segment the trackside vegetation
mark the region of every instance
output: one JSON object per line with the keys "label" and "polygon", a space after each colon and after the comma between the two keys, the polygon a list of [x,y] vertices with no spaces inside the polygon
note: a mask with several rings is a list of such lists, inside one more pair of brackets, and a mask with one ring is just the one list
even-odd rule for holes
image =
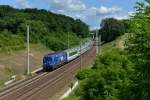
{"label": "trackside vegetation", "polygon": [[75,91],[76,95],[80,97],[81,100],[83,99],[84,100],[119,100],[124,98],[126,89],[132,82],[129,75],[135,70],[132,69],[133,65],[132,63],[128,58],[127,53],[120,49],[115,48],[108,52],[101,55],[102,56],[97,56],[96,60],[92,68],[93,69],[86,69],[81,71],[77,74],[77,78],[81,80],[81,82],[79,88]]}
{"label": "trackside vegetation", "polygon": [[87,25],[79,19],[74,19],[68,16],[53,13],[49,11],[42,9],[30,8],[24,9],[20,9],[14,8],[10,6],[4,5],[0,5],[0,77],[0,87],[3,87],[5,82],[9,80],[12,75],[17,75],[16,80],[18,80],[26,78],[27,66],[26,53],[26,49],[27,25],[31,26],[30,27],[30,71],[33,71],[38,68],[42,66],[42,59],[44,55],[49,53],[62,51],[63,50],[67,49],[68,45],[67,44],[69,39],[69,47],[71,47],[75,46],[79,44],[81,40],[86,40],[84,39],[88,37],[89,29],[88,25]]}
{"label": "trackside vegetation", "polygon": [[131,34],[130,33],[129,38],[126,44],[127,48],[126,49],[128,52],[132,60],[132,61],[135,65],[134,67],[135,71],[133,75],[133,83],[130,87],[130,89],[129,96],[135,100],[149,100],[150,96],[150,50],[150,15],[150,0],[145,0],[146,3],[137,3],[135,9],[136,7],[136,12],[134,16],[132,16],[131,23],[131,31],[135,34]]}
{"label": "trackside vegetation", "polygon": [[130,33],[128,33],[128,36],[125,43],[125,49],[120,49],[114,48],[97,56],[94,64],[91,69],[84,69],[80,71],[77,75],[77,77],[80,81],[80,84],[77,89],[73,92],[69,98],[69,99],[74,98],[76,98],[72,100],[149,100],[150,98],[150,66],[149,68],[150,62],[150,52],[149,54],[150,46],[150,0],[146,0],[144,1],[146,2],[142,3],[137,2],[135,7],[136,11],[131,17],[128,28]]}
{"label": "trackside vegetation", "polygon": [[25,48],[26,38],[26,28],[28,24],[30,27],[30,43],[36,44],[40,43],[55,51],[58,51],[63,50],[67,48],[67,42],[68,36],[70,41],[70,46],[78,45],[81,38],[85,38],[88,36],[89,30],[88,25],[87,25],[79,19],[74,19],[70,17],[63,15],[59,14],[55,14],[49,11],[41,9],[18,9],[8,6],[4,5],[0,5],[0,52],[7,51],[19,50]]}

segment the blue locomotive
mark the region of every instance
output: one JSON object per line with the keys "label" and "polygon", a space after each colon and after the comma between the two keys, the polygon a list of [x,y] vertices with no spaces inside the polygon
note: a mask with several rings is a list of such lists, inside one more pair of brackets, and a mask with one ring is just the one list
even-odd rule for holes
{"label": "blue locomotive", "polygon": [[43,57],[43,69],[46,70],[53,70],[57,68],[58,67],[59,67],[65,63],[70,61],[76,58],[87,51],[88,50],[90,49],[93,44],[93,42],[91,41],[89,41],[83,44],[82,45],[82,46],[75,47],[71,49],[66,50],[60,53],[54,53],[48,54]]}
{"label": "blue locomotive", "polygon": [[53,70],[58,67],[65,63],[66,61],[67,63],[67,55],[64,51],[63,53],[54,53],[45,55],[43,59],[43,69],[48,70]]}

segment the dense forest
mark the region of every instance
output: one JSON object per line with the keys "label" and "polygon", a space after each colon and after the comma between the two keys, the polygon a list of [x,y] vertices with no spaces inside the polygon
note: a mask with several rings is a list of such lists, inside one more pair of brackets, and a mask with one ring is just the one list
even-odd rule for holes
{"label": "dense forest", "polygon": [[114,18],[106,18],[102,20],[100,25],[101,29],[99,29],[99,35],[101,35],[102,39],[101,37],[102,41],[107,42],[113,41],[114,40],[119,36],[123,35],[124,33],[128,33],[129,31],[129,19],[118,20]]}
{"label": "dense forest", "polygon": [[9,6],[4,5],[0,5],[0,52],[3,51],[17,50],[25,48],[26,36],[26,28],[28,24],[30,27],[30,42],[33,43],[41,43],[46,46],[55,51],[63,50],[67,48],[67,39],[69,36],[70,40],[70,44],[71,46],[79,44],[80,38],[85,38],[88,36],[89,30],[88,26],[83,22],[79,19],[74,19],[65,15],[55,14],[49,11],[41,9],[42,10],[34,9],[19,9],[13,8]]}
{"label": "dense forest", "polygon": [[125,46],[124,44],[124,49],[115,48],[110,50],[107,52],[104,51],[101,55],[98,55],[95,62],[91,68],[81,70],[77,75],[77,77],[80,81],[80,86],[75,90],[74,95],[81,100],[150,100],[150,0],[145,0],[145,3],[141,3],[137,2],[135,7],[136,11],[131,17],[129,21],[125,21],[126,25],[126,27],[130,30],[126,30],[129,32],[126,37]]}

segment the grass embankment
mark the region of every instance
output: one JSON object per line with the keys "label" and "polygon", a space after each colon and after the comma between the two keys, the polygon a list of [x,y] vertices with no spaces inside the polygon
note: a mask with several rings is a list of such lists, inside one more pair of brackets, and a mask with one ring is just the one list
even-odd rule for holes
{"label": "grass embankment", "polygon": [[127,34],[126,34],[122,36],[117,38],[117,39],[111,42],[107,43],[102,46],[102,53],[105,53],[110,51],[115,48],[118,48],[123,49],[124,47],[125,40],[127,36]]}
{"label": "grass embankment", "polygon": [[[27,67],[27,53],[26,49],[24,49],[22,50],[14,51],[10,53],[2,52],[0,54],[0,77],[1,75],[0,80],[0,87],[3,86],[4,82],[8,80],[9,80],[12,75],[17,75],[17,80],[22,79],[26,77]],[[41,67],[42,63],[42,58],[44,54],[45,56],[45,54],[53,52],[53,51],[47,48],[41,44],[31,44],[30,47],[30,68],[31,68],[30,70],[32,71],[36,69]]]}
{"label": "grass embankment", "polygon": [[[0,80],[0,87],[3,87],[4,86],[4,82],[8,81],[12,75],[17,75],[17,80],[24,79],[26,77],[27,69],[27,51],[24,45],[23,49],[24,47],[24,49],[19,50],[21,49],[15,50],[13,49],[8,46],[5,47],[8,47],[6,48],[5,49],[7,50],[4,50],[0,51],[0,77],[1,75]],[[55,52],[49,49],[45,46],[42,44],[31,44],[30,47],[30,71],[32,71],[36,69],[41,67],[42,65],[42,59],[45,54]],[[86,42],[88,39],[85,38],[83,41],[84,42]],[[8,49],[7,48],[8,48],[10,48]]]}
{"label": "grass embankment", "polygon": [[[124,47],[125,39],[127,35],[122,35],[124,36],[119,37],[115,40],[111,42],[104,44],[101,49],[102,49],[102,54],[105,54],[111,52],[113,49],[118,48],[123,49]],[[80,85],[78,85],[78,87],[74,90],[76,91],[74,91],[67,97],[62,100],[80,100],[80,96],[77,96],[77,93],[82,89],[78,89],[80,88]],[[89,68],[88,66],[88,68],[84,70],[83,68],[84,71],[82,72],[84,73],[80,72],[81,77],[80,75],[79,77],[82,78],[81,76],[83,75],[81,74],[86,74],[85,77],[83,77],[83,78],[88,77],[90,76],[87,76],[91,74],[89,74],[91,70]]]}

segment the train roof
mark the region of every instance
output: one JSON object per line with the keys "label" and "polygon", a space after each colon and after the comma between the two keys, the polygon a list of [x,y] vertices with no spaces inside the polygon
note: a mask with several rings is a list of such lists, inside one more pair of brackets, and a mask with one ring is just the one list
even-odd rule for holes
{"label": "train roof", "polygon": [[44,57],[52,57],[57,56],[64,53],[65,52],[62,52],[58,53],[50,53],[45,55]]}
{"label": "train roof", "polygon": [[79,49],[77,48],[79,47],[75,47],[73,48],[62,51],[65,52],[71,52]]}
{"label": "train roof", "polygon": [[51,53],[44,55],[44,57],[48,57],[57,55],[57,53]]}

